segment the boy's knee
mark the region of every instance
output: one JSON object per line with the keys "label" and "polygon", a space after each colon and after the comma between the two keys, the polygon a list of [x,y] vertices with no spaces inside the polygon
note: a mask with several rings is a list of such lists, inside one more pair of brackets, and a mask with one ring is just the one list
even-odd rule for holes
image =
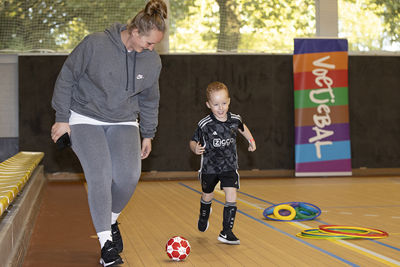
{"label": "boy's knee", "polygon": [[235,188],[224,188],[225,194],[226,203],[227,202],[236,202],[237,194],[237,189]]}
{"label": "boy's knee", "polygon": [[212,200],[213,198],[213,193],[204,193],[203,191],[202,195],[202,199],[206,202],[208,202]]}

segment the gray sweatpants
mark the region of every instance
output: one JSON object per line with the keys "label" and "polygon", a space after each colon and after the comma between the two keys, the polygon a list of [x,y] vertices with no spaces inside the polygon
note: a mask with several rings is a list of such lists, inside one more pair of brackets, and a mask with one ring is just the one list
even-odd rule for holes
{"label": "gray sweatpants", "polygon": [[71,125],[71,137],[72,149],[78,157],[82,166],[87,184],[88,192],[88,201],[93,223],[97,233],[111,229],[111,212],[120,213],[127,204],[134,192],[141,173],[140,143],[139,130],[137,127],[124,125],[108,126],[101,126],[82,124]]}

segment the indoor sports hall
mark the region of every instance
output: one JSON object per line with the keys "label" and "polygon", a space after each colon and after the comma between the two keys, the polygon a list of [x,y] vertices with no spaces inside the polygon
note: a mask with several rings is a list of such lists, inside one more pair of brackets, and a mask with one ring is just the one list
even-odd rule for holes
{"label": "indoor sports hall", "polygon": [[[159,94],[158,123],[150,155],[141,161],[141,176],[133,195],[117,219],[125,247],[119,254],[124,263],[112,266],[400,266],[400,92],[400,7],[394,0],[279,0],[264,1],[164,0],[168,9],[167,29],[162,40],[155,47],[163,65],[158,79]],[[144,7],[149,1],[59,1],[43,0],[35,2],[1,1],[0,7],[0,266],[45,267],[81,267],[102,266],[98,232],[93,224],[89,204],[88,184],[80,162],[70,144],[63,148],[52,141],[51,132],[55,117],[52,101],[55,85],[65,61],[86,35],[102,31],[114,22],[125,22]],[[214,81],[223,82],[229,89],[229,111],[240,116],[242,121],[251,131],[251,140],[238,133],[236,140],[211,140],[213,148],[235,144],[238,163],[238,188],[235,200],[236,214],[233,229],[241,244],[226,244],[219,241],[228,200],[220,182],[215,187],[206,232],[199,231],[198,223],[203,190],[199,177],[204,157],[193,153],[189,144],[201,120],[212,111],[206,93],[207,86]],[[256,142],[257,150],[250,152],[251,142]]]}

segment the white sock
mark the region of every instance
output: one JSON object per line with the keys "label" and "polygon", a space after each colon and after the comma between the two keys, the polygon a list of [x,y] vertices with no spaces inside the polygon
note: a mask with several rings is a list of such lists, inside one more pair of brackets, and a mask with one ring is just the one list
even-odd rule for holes
{"label": "white sock", "polygon": [[102,249],[103,247],[107,240],[108,240],[112,241],[111,230],[109,231],[104,231],[97,233],[97,237],[98,236],[101,247]]}
{"label": "white sock", "polygon": [[118,216],[119,218],[120,213],[114,213],[112,212],[111,220],[111,224],[115,224],[117,220]]}

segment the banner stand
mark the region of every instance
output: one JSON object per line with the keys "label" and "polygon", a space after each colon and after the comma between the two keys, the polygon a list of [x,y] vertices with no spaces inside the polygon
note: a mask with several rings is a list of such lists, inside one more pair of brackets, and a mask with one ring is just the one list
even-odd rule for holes
{"label": "banner stand", "polygon": [[294,76],[295,133],[295,176],[352,176],[351,159],[351,152],[349,126],[348,97],[348,43],[346,39],[326,38],[295,38],[294,43],[293,68]]}

